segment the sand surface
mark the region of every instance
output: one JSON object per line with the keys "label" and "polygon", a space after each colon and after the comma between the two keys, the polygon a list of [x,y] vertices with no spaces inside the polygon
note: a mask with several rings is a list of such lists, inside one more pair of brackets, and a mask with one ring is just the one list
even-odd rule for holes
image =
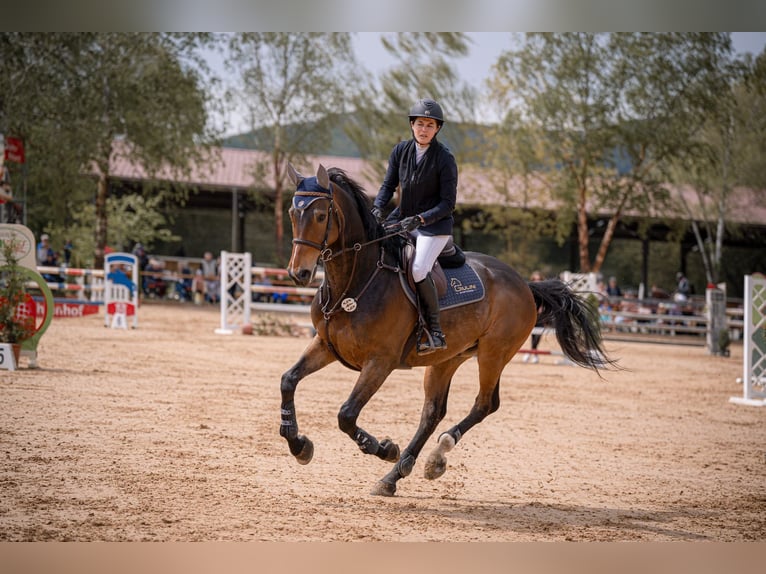
{"label": "sand surface", "polygon": [[[337,413],[357,375],[336,363],[302,381],[295,398],[301,431],[314,440],[315,456],[307,467],[297,464],[279,433],[280,375],[296,361],[310,339],[304,336],[215,335],[220,320],[216,308],[146,304],[140,309],[138,330],[106,329],[101,315],[54,320],[39,349],[39,370],[0,371],[0,541],[761,541],[766,539],[766,409],[730,404],[730,396],[741,396],[742,346],[733,346],[731,358],[710,357],[704,348],[609,341],[606,346],[627,370],[599,376],[581,368],[557,364],[557,355],[542,356],[539,364],[526,364],[517,355],[501,377],[501,409],[468,433],[448,456],[447,474],[433,482],[423,477],[423,465],[438,436],[432,437],[409,477],[400,481],[395,498],[371,497],[370,490],[391,465],[362,453],[337,427]],[[402,448],[415,432],[422,403],[422,369],[395,372],[363,412],[358,423],[377,437],[391,436]],[[453,381],[447,416],[438,431],[447,429],[465,416],[477,390],[477,364],[473,359],[461,367]],[[540,348],[556,350],[555,342],[547,335]]]}

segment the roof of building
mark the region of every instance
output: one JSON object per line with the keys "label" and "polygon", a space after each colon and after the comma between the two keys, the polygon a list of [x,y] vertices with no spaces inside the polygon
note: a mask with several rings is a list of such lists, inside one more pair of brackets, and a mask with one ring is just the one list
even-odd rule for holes
{"label": "roof of building", "polygon": [[[531,177],[526,180],[520,176],[508,178],[498,173],[473,165],[460,166],[459,177],[458,204],[466,205],[513,205],[533,208],[556,209],[556,203],[549,188],[541,177]],[[157,177],[164,180],[178,181],[212,190],[232,190],[271,189],[275,188],[273,173],[267,169],[265,177],[257,180],[255,166],[269,161],[270,155],[265,151],[223,147],[212,149],[209,162],[194,166],[189,176],[174,175],[170,170],[163,170]],[[304,173],[309,176],[310,165],[341,168],[362,186],[369,195],[375,196],[381,181],[375,174],[374,163],[360,158],[318,155],[308,157],[309,165],[303,167]],[[766,221],[766,190],[735,188],[728,207],[727,219],[740,223],[764,225]],[[121,179],[138,181],[148,179],[148,174],[143,167],[129,160],[118,148],[110,166],[111,175]],[[675,186],[670,188],[675,196],[684,199],[697,217],[701,218],[698,195],[691,186]],[[647,213],[625,213],[636,217]],[[301,171],[301,166],[295,166]]]}

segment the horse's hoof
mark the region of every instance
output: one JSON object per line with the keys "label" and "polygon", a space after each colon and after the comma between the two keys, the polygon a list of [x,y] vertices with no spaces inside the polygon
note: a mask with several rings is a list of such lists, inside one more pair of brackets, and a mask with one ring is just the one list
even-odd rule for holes
{"label": "horse's hoof", "polygon": [[446,472],[447,464],[446,458],[440,452],[434,451],[427,459],[424,466],[424,476],[426,479],[433,480],[442,476]]}
{"label": "horse's hoof", "polygon": [[300,452],[295,457],[298,463],[305,465],[309,463],[313,457],[314,449],[313,442],[305,436],[302,437],[303,441],[303,446]]}
{"label": "horse's hoof", "polygon": [[443,453],[450,451],[455,445],[455,439],[450,434],[445,432],[439,437],[437,447],[431,453],[426,461],[424,469],[424,475],[426,479],[432,480],[441,477],[446,471],[447,460]]}
{"label": "horse's hoof", "polygon": [[396,483],[388,483],[380,480],[371,491],[370,495],[379,496],[383,496],[390,497],[394,496],[396,489]]}
{"label": "horse's hoof", "polygon": [[381,458],[385,461],[394,463],[398,461],[400,457],[400,450],[397,444],[396,444],[389,438],[385,438],[380,442],[380,446],[383,450],[384,454]]}

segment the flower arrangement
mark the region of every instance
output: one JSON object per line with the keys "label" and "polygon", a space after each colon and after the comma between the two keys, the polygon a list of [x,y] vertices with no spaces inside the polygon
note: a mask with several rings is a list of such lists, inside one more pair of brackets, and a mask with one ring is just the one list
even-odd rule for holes
{"label": "flower arrangement", "polygon": [[0,268],[0,342],[15,344],[19,344],[33,335],[35,330],[35,319],[33,315],[24,312],[28,297],[25,286],[26,275],[17,261],[15,240],[2,241],[2,252],[5,262]]}

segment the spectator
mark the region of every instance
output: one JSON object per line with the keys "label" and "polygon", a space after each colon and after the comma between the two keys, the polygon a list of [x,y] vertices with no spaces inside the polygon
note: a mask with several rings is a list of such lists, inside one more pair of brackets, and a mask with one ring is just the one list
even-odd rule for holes
{"label": "spectator", "polygon": [[175,284],[175,294],[178,300],[182,302],[191,301],[192,299],[192,286],[193,280],[192,272],[187,263],[183,263]]}
{"label": "spectator", "polygon": [[47,266],[56,265],[55,258],[55,253],[50,244],[50,238],[47,233],[43,233],[40,238],[40,241],[37,246],[37,264],[40,266]]}
{"label": "spectator", "polygon": [[606,288],[607,295],[610,297],[622,297],[622,293],[621,289],[618,284],[617,279],[614,275],[609,278],[608,284]]}
{"label": "spectator", "polygon": [[141,281],[142,290],[145,295],[148,294],[148,278],[145,274],[149,261],[148,256],[141,242],[137,242],[132,249],[132,254],[138,259],[139,274]]}
{"label": "spectator", "polygon": [[605,300],[603,299],[608,299],[608,296],[605,281],[604,283],[603,277],[599,274],[596,287],[596,291],[595,293],[599,300],[600,301]]}
{"label": "spectator", "polygon": [[[50,238],[48,234],[43,233],[37,246],[36,254],[38,266],[53,267],[58,267],[58,260],[56,254],[50,244]],[[42,273],[43,278],[48,282],[60,282],[62,279],[58,274]]]}
{"label": "spectator", "polygon": [[203,303],[205,299],[205,282],[203,272],[201,268],[196,269],[194,276],[192,280],[192,285],[193,299],[194,303],[198,305]]}
{"label": "spectator", "polygon": [[201,267],[205,282],[205,300],[210,303],[218,303],[220,300],[220,288],[219,265],[218,260],[214,258],[212,252],[206,251],[203,256],[202,266]]}
{"label": "spectator", "polygon": [[673,299],[677,302],[686,302],[690,294],[691,290],[689,282],[684,273],[679,271],[676,275],[677,285],[676,291]]}
{"label": "spectator", "polygon": [[67,239],[64,245],[64,266],[69,267],[71,263],[71,259],[73,250],[73,244],[71,239]]}

